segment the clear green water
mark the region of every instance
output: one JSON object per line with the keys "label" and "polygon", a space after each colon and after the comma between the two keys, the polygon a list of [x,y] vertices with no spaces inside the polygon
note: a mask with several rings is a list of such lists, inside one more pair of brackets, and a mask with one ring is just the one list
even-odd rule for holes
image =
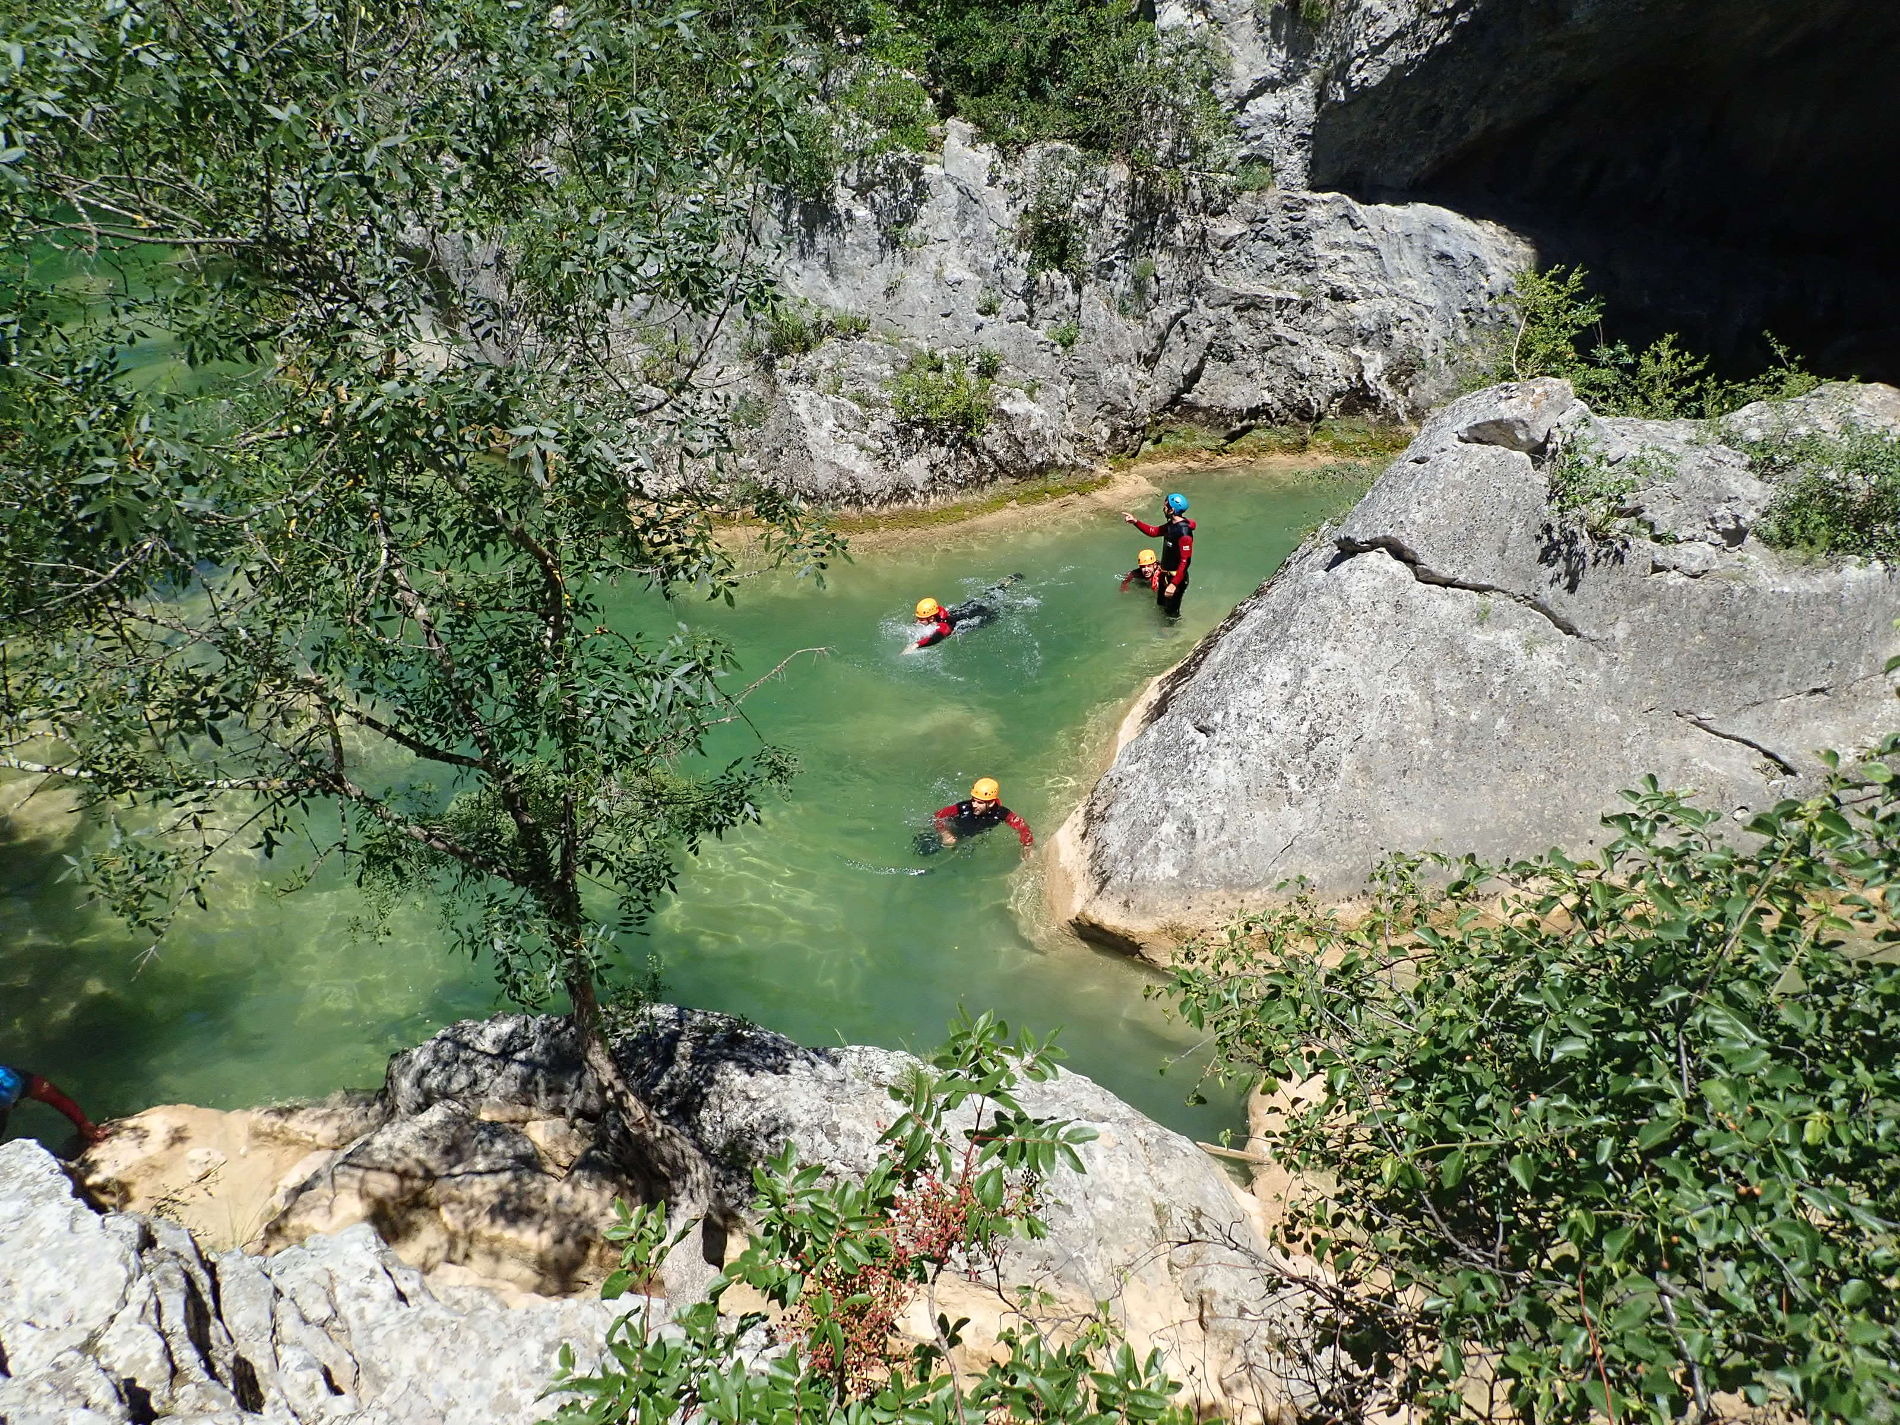
{"label": "clear green water", "polygon": [[[680,615],[718,630],[740,650],[747,680],[796,648],[825,645],[830,653],[801,659],[747,703],[753,721],[802,760],[791,798],[769,807],[763,824],[707,850],[628,958],[656,958],[668,1000],[741,1014],[809,1043],[865,1042],[922,1049],[935,1045],[959,1002],[1043,1031],[1059,1028],[1073,1064],[1164,1122],[1204,1138],[1237,1121],[1232,1099],[1185,1105],[1196,1076],[1192,1056],[1162,1077],[1159,1065],[1191,1048],[1191,1036],[1141,993],[1152,977],[1049,928],[1037,862],[1024,869],[1007,828],[934,858],[914,854],[913,833],[982,774],[1001,779],[1005,800],[1046,840],[1080,797],[1127,702],[1279,564],[1304,530],[1357,493],[1342,482],[1244,470],[1178,476],[1200,524],[1193,581],[1179,624],[1164,622],[1148,596],[1115,588],[1145,540],[1110,514],[1049,519],[997,534],[951,528],[838,568],[824,587],[769,575],[748,584],[737,608],[685,607]],[[355,932],[361,902],[340,872],[281,896],[284,868],[238,863],[222,873],[210,912],[182,917],[161,954],[140,963],[137,943],[60,878],[81,827],[44,804],[14,823],[41,833],[0,848],[0,1059],[56,1078],[98,1117],[174,1100],[234,1107],[379,1082],[385,1057],[452,1019],[501,1009],[483,966],[451,955],[433,918],[420,908],[398,913],[381,941]],[[950,603],[1019,570],[998,622],[906,656],[909,608],[925,594]],[[12,1131],[60,1138],[64,1120],[33,1104],[16,1112]]]}

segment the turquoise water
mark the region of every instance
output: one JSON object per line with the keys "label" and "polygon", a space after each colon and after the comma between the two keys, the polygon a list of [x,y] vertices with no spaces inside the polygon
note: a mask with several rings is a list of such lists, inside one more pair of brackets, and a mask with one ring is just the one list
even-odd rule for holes
{"label": "turquoise water", "polygon": [[[1073,1065],[1168,1124],[1205,1138],[1238,1121],[1231,1098],[1191,1107],[1192,1058],[1161,1076],[1159,1066],[1191,1048],[1191,1036],[1141,993],[1153,977],[1049,927],[1037,859],[1024,866],[1006,827],[936,857],[915,854],[914,832],[986,774],[1044,841],[1079,800],[1128,701],[1279,564],[1306,528],[1346,505],[1358,487],[1336,480],[1246,469],[1176,476],[1200,524],[1192,584],[1179,623],[1165,621],[1149,596],[1115,589],[1145,540],[1109,511],[1031,518],[1006,530],[950,527],[859,555],[820,587],[772,574],[748,582],[737,607],[682,606],[679,616],[723,634],[742,655],[741,685],[800,647],[824,646],[758,689],[746,705],[753,724],[798,755],[802,769],[789,798],[768,806],[763,823],[705,851],[645,934],[624,944],[630,964],[656,963],[668,1000],[741,1014],[811,1044],[858,1042],[929,1049],[960,1003],[1042,1031],[1060,1028]],[[179,1100],[226,1108],[379,1082],[385,1057],[451,1019],[501,1009],[484,966],[452,955],[435,920],[420,907],[397,912],[380,938],[362,932],[360,899],[338,868],[287,895],[288,870],[242,859],[221,872],[209,912],[187,913],[155,956],[60,879],[83,826],[45,797],[14,818],[15,842],[0,846],[0,1059],[52,1076],[98,1116]],[[926,594],[950,604],[1020,570],[996,623],[907,655],[910,607]],[[12,1131],[60,1138],[63,1120],[34,1104],[17,1111]],[[751,734],[734,724],[714,753],[742,750]]]}

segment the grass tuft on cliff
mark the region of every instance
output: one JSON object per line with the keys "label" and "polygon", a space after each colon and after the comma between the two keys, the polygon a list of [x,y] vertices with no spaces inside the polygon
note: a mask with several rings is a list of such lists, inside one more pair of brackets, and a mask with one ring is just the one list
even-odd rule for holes
{"label": "grass tuft on cliff", "polygon": [[1854,556],[1900,565],[1900,436],[1864,428],[1838,436],[1810,434],[1794,439],[1772,439],[1749,446],[1747,451],[1756,469],[1776,484],[1776,494],[1756,533],[1769,546],[1817,560]]}

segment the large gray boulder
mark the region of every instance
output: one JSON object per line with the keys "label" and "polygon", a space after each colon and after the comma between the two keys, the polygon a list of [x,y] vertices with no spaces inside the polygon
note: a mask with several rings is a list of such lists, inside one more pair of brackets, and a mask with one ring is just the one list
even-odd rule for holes
{"label": "large gray boulder", "polygon": [[[1330,897],[1351,897],[1375,861],[1392,850],[1438,850],[1497,858],[1598,844],[1619,792],[1649,773],[1738,818],[1814,784],[1817,748],[1860,748],[1900,725],[1886,660],[1895,650],[1900,584],[1892,570],[1855,561],[1804,565],[1763,547],[1752,532],[1772,494],[1743,455],[1694,423],[1596,419],[1559,381],[1492,387],[1442,409],[1340,525],[1311,540],[1175,670],[1160,680],[1125,726],[1116,760],[1056,837],[1058,912],[1086,936],[1159,958],[1172,938],[1300,876]],[[1836,385],[1770,411],[1752,407],[1730,419],[1731,438],[1857,423],[1900,432],[1900,391]],[[1623,533],[1600,539],[1550,507],[1545,464],[1559,446],[1593,451],[1609,475],[1642,485],[1622,502]]]}
{"label": "large gray boulder", "polygon": [[[472,1282],[541,1293],[587,1291],[603,1273],[600,1236],[615,1197],[636,1192],[594,1148],[602,1104],[585,1076],[572,1028],[564,1019],[518,1015],[456,1024],[391,1061],[380,1096],[306,1109],[224,1116],[155,1109],[122,1125],[89,1163],[92,1190],[122,1206],[173,1205],[190,1196],[214,1144],[223,1170],[217,1189],[270,1207],[256,1240],[273,1281],[286,1263],[349,1249],[395,1255],[455,1296],[476,1296]],[[1195,1144],[1155,1124],[1083,1076],[1063,1073],[1020,1094],[1030,1112],[1088,1123],[1099,1136],[1080,1150],[1087,1172],[1060,1171],[1045,1187],[1046,1239],[1009,1242],[992,1258],[941,1284],[938,1308],[973,1321],[967,1335],[980,1358],[1018,1310],[1006,1289],[1024,1285],[1046,1294],[1053,1316],[1073,1321],[1101,1304],[1141,1351],[1159,1347],[1196,1402],[1235,1418],[1276,1414],[1317,1390],[1300,1275],[1313,1270],[1271,1253],[1255,1224],[1253,1200]],[[912,1056],[874,1048],[809,1049],[732,1016],[654,1006],[614,1049],[635,1090],[709,1155],[729,1203],[750,1202],[753,1171],[790,1143],[800,1158],[843,1176],[862,1176],[883,1154],[878,1138],[902,1110],[888,1092],[920,1067]],[[341,1121],[357,1124],[357,1136],[326,1151],[314,1146]],[[192,1201],[193,1220],[211,1224],[226,1216],[219,1200]],[[262,1185],[242,1181],[248,1161],[289,1175]],[[269,1142],[291,1144],[280,1158],[262,1151]],[[928,1317],[907,1324],[927,1340]],[[1,1316],[0,1345],[13,1349]]]}
{"label": "large gray boulder", "polygon": [[582,1370],[598,1360],[608,1323],[626,1309],[650,1309],[640,1301],[534,1301],[512,1307],[477,1291],[436,1293],[363,1224],[260,1260],[234,1251],[206,1255],[184,1228],[158,1218],[97,1211],[78,1199],[63,1168],[36,1144],[23,1140],[0,1145],[0,1219],[7,1227],[0,1263],[0,1419],[11,1425],[113,1425],[167,1418],[233,1425],[246,1420],[281,1425],[459,1425],[472,1420],[499,1425],[542,1419],[555,1407],[541,1398],[563,1345],[572,1346]]}
{"label": "large gray boulder", "polygon": [[[1148,1119],[1084,1076],[1063,1072],[1018,1094],[1028,1112],[1087,1123],[1099,1136],[1080,1150],[1086,1172],[1059,1171],[1047,1186],[1044,1214],[1051,1231],[1042,1241],[1011,1240],[981,1270],[951,1287],[955,1307],[993,1337],[1013,1309],[1004,1289],[1026,1285],[1048,1294],[1055,1315],[1091,1312],[1099,1302],[1141,1350],[1159,1347],[1194,1399],[1223,1412],[1272,1414],[1307,1396],[1313,1388],[1304,1296],[1285,1279],[1296,1267],[1269,1250],[1256,1226],[1251,1198],[1196,1145]],[[884,1156],[878,1138],[902,1111],[889,1092],[919,1069],[909,1054],[862,1046],[814,1050],[732,1016],[660,1006],[647,1011],[637,1031],[615,1043],[616,1055],[643,1097],[707,1151],[732,1202],[750,1201],[752,1172],[790,1143],[799,1159],[845,1176],[861,1176]],[[450,1108],[506,1117],[494,1085],[508,1083],[537,1104],[598,1110],[578,1092],[579,1064],[565,1020],[511,1016],[453,1025],[390,1065],[390,1098],[402,1113],[428,1114]],[[546,1222],[551,1235],[589,1232],[592,1223],[557,1217]]]}

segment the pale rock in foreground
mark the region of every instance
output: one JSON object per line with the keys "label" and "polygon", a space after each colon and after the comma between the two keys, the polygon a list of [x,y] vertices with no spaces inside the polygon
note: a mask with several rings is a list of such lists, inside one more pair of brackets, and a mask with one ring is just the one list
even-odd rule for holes
{"label": "pale rock in foreground", "polygon": [[[1900,724],[1886,660],[1894,652],[1900,585],[1892,571],[1855,560],[1806,565],[1763,547],[1751,532],[1774,494],[1741,455],[1692,423],[1596,418],[1561,381],[1541,380],[1479,391],[1439,411],[1341,524],[1311,541],[1154,688],[1128,723],[1114,763],[1056,837],[1058,914],[1090,938],[1162,959],[1168,941],[1302,876],[1328,897],[1351,897],[1377,859],[1393,851],[1471,852],[1492,859],[1598,845],[1618,792],[1650,774],[1737,818],[1815,785],[1818,748],[1863,748]],[[1549,508],[1545,461],[1560,444],[1647,481],[1623,502],[1635,533],[1596,539]],[[1826,386],[1794,403],[1741,410],[1721,426],[1729,440],[1855,424],[1900,432],[1900,393],[1883,386]]]}
{"label": "pale rock in foreground", "polygon": [[[368,1277],[498,1310],[500,1298],[590,1291],[606,1266],[600,1235],[615,1196],[634,1193],[591,1149],[602,1105],[584,1077],[570,1025],[552,1017],[510,1016],[455,1025],[392,1060],[380,1095],[341,1095],[322,1105],[224,1115],[164,1108],[130,1119],[87,1163],[90,1189],[115,1204],[179,1211],[208,1230],[264,1203],[270,1209],[248,1238],[273,1254],[260,1262],[228,1253],[232,1272],[280,1279],[280,1264],[352,1250],[405,1261]],[[1047,1239],[1009,1242],[974,1276],[945,1279],[938,1309],[970,1319],[971,1361],[989,1355],[1016,1308],[1004,1289],[1023,1285],[1048,1294],[1053,1319],[1073,1322],[1102,1304],[1140,1352],[1158,1346],[1194,1402],[1235,1419],[1278,1419],[1321,1388],[1300,1279],[1314,1269],[1271,1253],[1255,1225],[1253,1202],[1196,1145],[1149,1120],[1083,1076],[1063,1073],[1018,1095],[1029,1112],[1088,1123],[1099,1135],[1080,1149],[1087,1173],[1059,1172],[1046,1187]],[[866,1047],[813,1050],[729,1016],[655,1006],[614,1049],[631,1082],[655,1109],[694,1138],[717,1166],[728,1201],[749,1202],[752,1172],[790,1143],[800,1158],[842,1175],[862,1175],[883,1156],[879,1137],[901,1111],[888,1090],[919,1068],[910,1055]],[[381,1355],[355,1356],[357,1374],[386,1392],[396,1381]],[[451,1331],[434,1305],[425,1317],[399,1318]],[[346,1351],[381,1349],[368,1338],[347,1333]],[[394,1255],[369,1235],[368,1223],[388,1236]],[[610,1311],[585,1321],[604,1331]],[[13,1347],[0,1314],[0,1346]]]}
{"label": "pale rock in foreground", "polygon": [[36,1144],[22,1140],[0,1146],[0,1217],[7,1225],[0,1267],[0,1418],[10,1425],[103,1425],[166,1418],[232,1425],[245,1420],[276,1425],[464,1425],[513,1425],[545,1418],[555,1406],[541,1397],[563,1344],[572,1345],[583,1369],[596,1360],[609,1321],[638,1302],[542,1301],[510,1308],[479,1292],[436,1294],[363,1224],[260,1260],[234,1251],[207,1256],[182,1226],[133,1214],[99,1213],[78,1200],[62,1167]]}

